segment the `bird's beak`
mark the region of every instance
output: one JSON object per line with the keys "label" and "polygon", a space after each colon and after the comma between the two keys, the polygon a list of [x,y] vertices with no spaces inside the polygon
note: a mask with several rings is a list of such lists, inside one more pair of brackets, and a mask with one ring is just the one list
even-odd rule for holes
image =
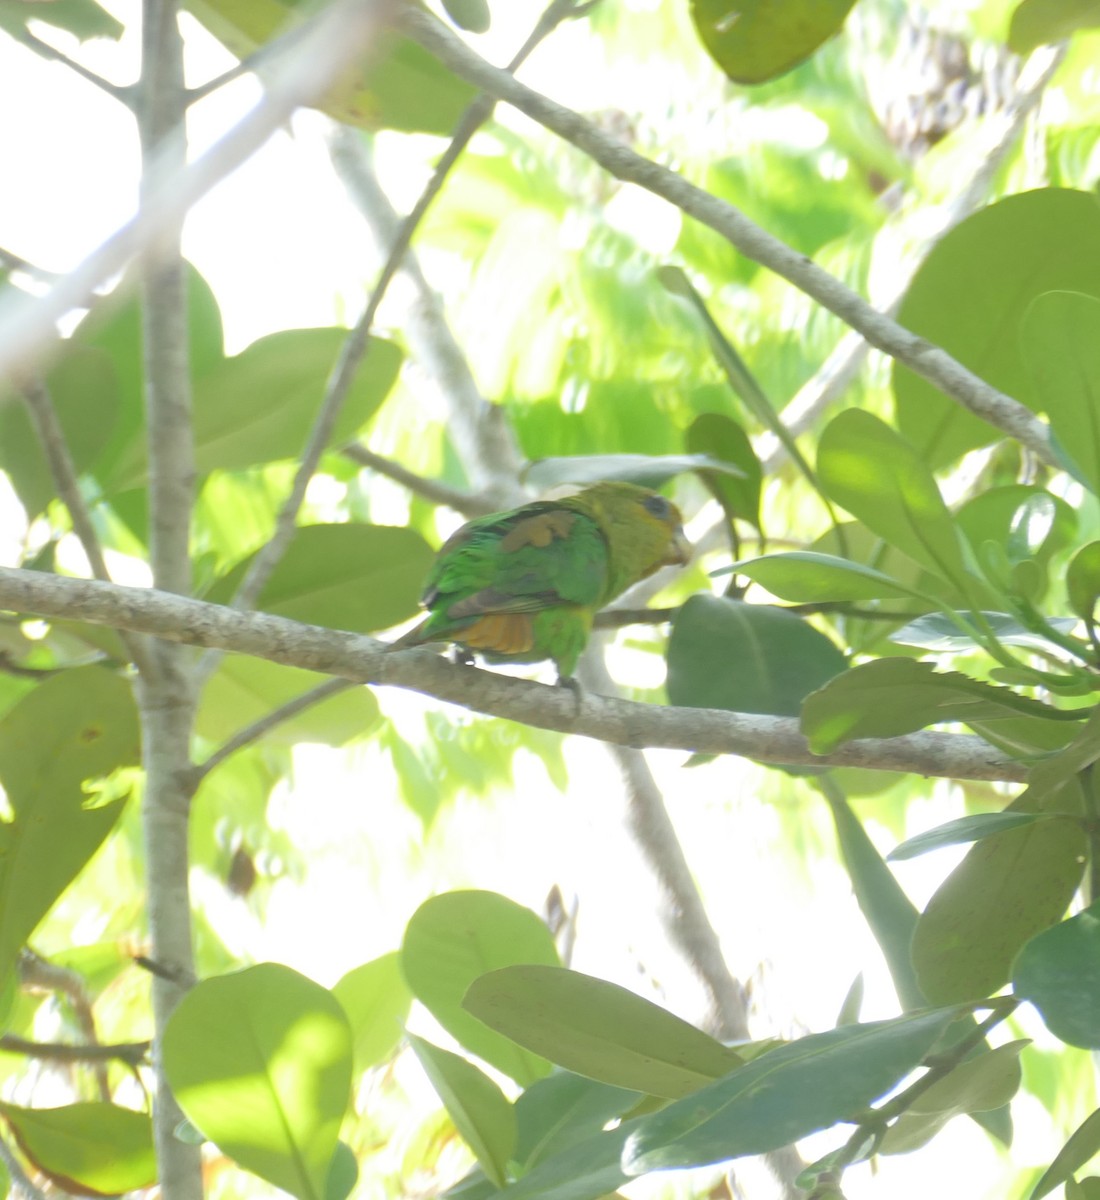
{"label": "bird's beak", "polygon": [[677,526],[668,545],[666,556],[663,561],[666,565],[687,565],[692,555],[693,547],[686,537],[681,527]]}

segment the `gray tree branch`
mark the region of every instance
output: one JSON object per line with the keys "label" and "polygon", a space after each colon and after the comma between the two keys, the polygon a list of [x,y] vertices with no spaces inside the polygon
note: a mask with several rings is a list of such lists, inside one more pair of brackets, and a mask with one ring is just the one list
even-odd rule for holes
{"label": "gray tree branch", "polygon": [[974,736],[934,732],[851,742],[828,756],[812,754],[794,719],[646,704],[585,694],[578,699],[571,690],[455,664],[425,648],[394,652],[388,644],[367,636],[300,623],[266,613],[248,613],[150,589],[132,588],[14,568],[0,568],[0,607],[19,613],[69,618],[147,633],[161,638],[253,656],[362,683],[402,687],[479,712],[543,728],[636,748],[663,748],[691,752],[739,755],[764,764],[858,766],[937,777],[1025,782],[1028,769]]}
{"label": "gray tree branch", "polygon": [[554,102],[482,59],[428,12],[405,3],[396,10],[395,25],[460,77],[511,105],[585,153],[615,177],[648,190],[720,234],[747,257],[781,276],[857,330],[871,345],[900,360],[967,409],[1028,447],[1045,462],[1053,462],[1047,426],[1021,404],[980,379],[947,353],[898,324],[817,265],[749,220],[738,210],[657,163],[644,158],[577,113]]}
{"label": "gray tree branch", "polygon": [[[147,911],[152,957],[171,968],[171,975],[153,977],[154,1051],[153,1134],[161,1192],[165,1200],[202,1200],[201,1149],[174,1136],[183,1118],[164,1073],[159,1049],[169,1018],[185,992],[179,980],[194,974],[189,877],[189,792],[186,786],[195,703],[192,656],[186,648],[168,641],[154,641],[136,687],[142,730],[142,754],[146,777],[142,805]],[[154,584],[169,593],[188,594],[191,588],[190,530],[195,476],[185,278],[180,243],[183,216],[162,226],[154,251],[143,261],[141,276],[143,362],[149,483],[149,545]],[[143,158],[143,192],[148,195],[181,172],[186,156],[183,50],[176,0],[144,0],[142,12],[142,64],[139,125]]]}

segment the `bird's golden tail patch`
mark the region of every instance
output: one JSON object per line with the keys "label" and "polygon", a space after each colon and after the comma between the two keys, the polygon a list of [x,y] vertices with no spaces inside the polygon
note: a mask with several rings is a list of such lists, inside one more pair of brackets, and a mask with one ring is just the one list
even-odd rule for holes
{"label": "bird's golden tail patch", "polygon": [[453,636],[469,649],[489,651],[506,655],[511,655],[529,652],[534,646],[532,615],[527,613],[500,613],[485,615]]}

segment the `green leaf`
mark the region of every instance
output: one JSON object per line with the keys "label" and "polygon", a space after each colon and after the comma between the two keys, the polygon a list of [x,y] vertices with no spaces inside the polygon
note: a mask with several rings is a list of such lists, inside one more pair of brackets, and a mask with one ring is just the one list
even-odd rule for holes
{"label": "green leaf", "polygon": [[692,0],[692,16],[701,41],[720,68],[735,82],[746,84],[762,83],[784,74],[812,55],[821,44],[840,31],[855,0]]}
{"label": "green leaf", "polygon": [[550,1064],[491,1029],[463,1008],[462,1002],[472,982],[481,975],[498,968],[521,964],[559,965],[558,954],[549,930],[537,914],[495,893],[471,890],[446,893],[433,897],[420,906],[407,925],[401,953],[402,967],[410,989],[447,1031],[465,1047],[524,1086],[549,1073]]}
{"label": "green leaf", "polygon": [[455,24],[461,29],[478,34],[487,32],[491,23],[491,14],[486,0],[443,0],[445,10]]}
{"label": "green leaf", "polygon": [[[812,603],[824,601],[859,601],[922,595],[888,575],[869,566],[832,555],[811,551],[794,551],[788,553],[768,555],[740,562],[728,569],[752,579],[780,598],[797,603]],[[717,575],[727,573],[724,569],[713,573]]]}
{"label": "green leaf", "polygon": [[333,986],[332,991],[344,1010],[352,1030],[354,1066],[356,1074],[387,1061],[395,1051],[403,1036],[403,1028],[411,1006],[412,996],[402,974],[399,954],[393,951],[350,970]]}
{"label": "green leaf", "polygon": [[881,1022],[851,1025],[805,1038],[767,1052],[738,1071],[652,1115],[642,1118],[624,1148],[623,1168],[633,1175],[652,1170],[710,1164],[750,1154],[762,1154],[851,1117],[898,1083],[917,1066],[958,1014],[956,1009],[938,1010]]}
{"label": "green leaf", "polygon": [[700,594],[690,597],[675,616],[669,641],[667,687],[670,704],[789,716],[797,714],[804,698],[814,689],[847,670],[847,659],[833,642],[795,614],[767,606],[753,605],[722,597]]}
{"label": "green leaf", "polygon": [[[405,131],[449,135],[476,91],[451,73],[419,45],[391,32],[366,69],[353,68],[330,88],[316,106],[338,120],[365,129],[391,128]],[[188,0],[186,9],[237,57],[243,60],[272,39],[299,26],[307,14],[291,0]]]}
{"label": "green leaf", "polygon": [[[889,635],[891,641],[939,653],[966,652],[974,649],[981,644],[964,632],[944,614],[936,612],[921,615]],[[981,616],[997,641],[1001,644],[1050,651],[1053,644],[1039,632],[1026,628],[1009,614],[998,612],[983,612]],[[1070,634],[1077,623],[1074,619],[1053,617],[1048,620],[1053,629],[1063,634]]]}
{"label": "green leaf", "polygon": [[189,1121],[240,1165],[302,1200],[323,1200],[341,1125],[351,1095],[351,1033],[343,1009],[330,992],[284,965],[267,963],[202,981],[185,995],[169,1020],[163,1039],[163,1063],[173,1093]]}
{"label": "green leaf", "polygon": [[105,1196],[151,1187],[158,1179],[150,1116],[105,1102],[83,1102],[55,1108],[31,1109],[0,1101],[0,1110],[20,1148],[33,1165],[64,1191]]}
{"label": "green leaf", "polygon": [[518,1180],[493,1196],[493,1200],[599,1200],[615,1193],[630,1177],[621,1164],[624,1148],[639,1120],[623,1122],[615,1128],[577,1141],[540,1162]]}
{"label": "green leaf", "polygon": [[[78,477],[92,469],[110,441],[118,416],[119,401],[114,367],[104,351],[79,345],[68,345],[46,375],[45,386]],[[0,466],[9,476],[30,520],[40,514],[57,495],[57,486],[24,403],[0,387]],[[48,8],[52,0],[34,6]]]}
{"label": "green leaf", "polygon": [[1028,1200],[1039,1200],[1068,1179],[1078,1170],[1089,1162],[1100,1150],[1100,1109],[1096,1109],[1082,1122],[1066,1142],[1030,1193]]}
{"label": "green leaf", "polygon": [[500,1188],[506,1184],[508,1162],[513,1154],[517,1137],[516,1115],[513,1107],[494,1082],[474,1065],[458,1055],[437,1047],[410,1033],[409,1042],[436,1092],[440,1097],[457,1130],[472,1151],[488,1177]]}
{"label": "green leaf", "polygon": [[718,413],[704,413],[695,419],[685,435],[685,447],[695,454],[719,458],[737,467],[743,475],[738,477],[719,471],[701,471],[702,478],[730,516],[742,519],[760,529],[760,502],[762,482],[762,467],[743,428],[728,417]]}
{"label": "green leaf", "polygon": [[844,409],[822,432],[818,448],[818,475],[826,493],[887,542],[933,574],[952,583],[964,596],[973,591],[972,577],[965,561],[957,529],[922,454],[880,419],[861,409]]}
{"label": "green leaf", "polygon": [[[259,609],[303,622],[358,632],[371,632],[388,627],[415,614],[422,585],[434,556],[432,550],[420,535],[409,528],[353,524],[304,526],[298,529],[289,547],[260,594]],[[213,583],[204,599],[214,603],[229,603],[250,566],[255,554]]]}
{"label": "green leaf", "polygon": [[[978,841],[934,894],[918,920],[911,952],[921,990],[931,1003],[963,1002],[989,997],[1007,982],[1015,955],[1028,940],[1061,918],[1081,879],[1087,840],[1078,820],[1053,818],[1018,828],[1005,830]],[[1011,811],[1037,811],[1036,802],[1025,793],[1011,806]]]}
{"label": "green leaf", "polygon": [[[94,0],[0,0],[0,27],[18,40],[30,20],[40,21],[71,34],[82,41],[103,36],[118,41],[124,30],[124,25]],[[32,45],[37,53],[42,52]]]}
{"label": "green leaf", "polygon": [[1021,714],[1053,720],[1080,719],[1073,711],[1055,709],[1005,688],[987,684],[956,672],[938,672],[931,663],[902,658],[873,660],[856,666],[809,695],[802,706],[802,728],[815,754],[827,754],[843,743],[858,738],[879,738],[903,735],[944,721],[977,722],[1008,718]]}
{"label": "green leaf", "polygon": [[1074,291],[1050,291],[1037,296],[1024,312],[1020,330],[1020,348],[1034,387],[1034,405],[1047,415],[1062,453],[1073,461],[1075,472],[1094,494],[1100,494],[1100,385],[1095,380],[1100,367],[1100,298]]}
{"label": "green leaf", "polygon": [[[300,456],[324,397],[327,381],[348,334],[341,328],[285,330],[259,339],[235,357],[221,361],[197,377],[193,386],[193,407],[196,468],[201,474],[216,469],[236,469]],[[393,343],[373,337],[368,351],[349,388],[328,444],[335,447],[350,440],[370,419],[392,388],[403,356]],[[144,483],[147,469],[144,443],[136,440],[116,467],[110,481],[113,490],[123,490]]]}
{"label": "green leaf", "polygon": [[539,459],[529,464],[522,473],[523,481],[542,491],[563,484],[587,484],[604,481],[625,481],[649,487],[658,487],[674,476],[691,471],[715,472],[732,477],[740,477],[744,474],[739,467],[718,457],[705,454],[663,455],[623,454],[588,455]]}
{"label": "green leaf", "polygon": [[607,1084],[664,1097],[681,1097],[742,1065],[737,1053],[674,1015],[623,987],[587,975],[557,967],[532,965],[508,967],[482,975],[471,984],[464,1001],[464,1009],[524,1047],[569,1070]]}
{"label": "green leaf", "polygon": [[[1039,407],[1022,354],[1019,325],[1030,302],[1042,293],[1059,288],[1100,295],[1100,207],[1091,193],[1049,188],[1008,196],[962,221],[937,242],[916,273],[899,310],[899,323],[943,348],[986,381],[1037,411]],[[935,470],[952,462],[969,450],[1001,438],[1000,431],[973,415],[901,363],[895,361],[893,378],[899,429]]]}
{"label": "green leaf", "polygon": [[[203,737],[220,743],[242,728],[324,682],[326,676],[243,656],[233,656],[224,659],[203,690],[194,730]],[[354,687],[307,708],[301,713],[281,723],[264,735],[264,740],[280,744],[310,742],[340,746],[371,731],[379,719],[379,706],[372,692],[364,687]]]}
{"label": "green leaf", "polygon": [[[107,355],[113,367],[119,405],[108,445],[94,467],[94,472],[105,490],[111,490],[117,477],[118,465],[122,460],[144,460],[145,422],[143,342],[140,289],[124,281],[116,291],[121,300],[112,299],[96,307],[80,325],[71,339],[73,346],[90,347]],[[188,358],[193,378],[198,378],[224,361],[223,335],[220,311],[211,288],[190,264],[184,263],[187,308]]]}
{"label": "green leaf", "polygon": [[1006,811],[1002,812],[976,814],[956,819],[912,837],[901,843],[887,856],[887,861],[899,861],[913,858],[945,846],[978,841],[995,833],[1028,825],[1043,819],[1045,814]]}
{"label": "green leaf", "polygon": [[878,852],[846,798],[827,783],[830,777],[826,776],[821,785],[832,815],[844,864],[851,880],[855,898],[884,956],[902,1008],[909,1011],[923,1007],[925,1003],[910,958],[910,944],[918,917],[918,912]]}
{"label": "green leaf", "polygon": [[1093,621],[1096,600],[1100,595],[1100,541],[1093,541],[1081,547],[1067,565],[1065,580],[1067,596],[1070,608],[1085,621]]}
{"label": "green leaf", "polygon": [[887,1131],[877,1150],[884,1154],[907,1153],[924,1145],[951,1119],[960,1115],[993,1111],[1008,1103],[1019,1089],[1021,1078],[1019,1054],[1028,1043],[1027,1039],[1010,1042],[967,1059],[915,1098],[913,1103]]}
{"label": "green leaf", "polygon": [[0,982],[14,966],[18,954],[38,924],[99,847],[121,815],[124,799],[90,809],[84,784],[140,761],[140,734],[131,688],[123,679],[102,667],[72,669],[44,681],[12,707],[0,722],[0,779],[12,811],[12,820],[0,824]]}
{"label": "green leaf", "polygon": [[1100,2],[1096,0],[1021,0],[1013,12],[1008,33],[1008,47],[1014,54],[1027,55],[1039,45],[1063,41],[1078,30],[1100,27]]}
{"label": "green leaf", "polygon": [[1012,988],[1020,998],[1030,1001],[1039,1011],[1051,1032],[1068,1044],[1091,1049],[1100,1049],[1100,900],[1076,915],[1036,935],[1023,946],[1012,968]]}
{"label": "green leaf", "polygon": [[638,1092],[609,1085],[566,1071],[559,1070],[529,1086],[518,1098],[515,1105],[518,1133],[515,1158],[525,1173],[544,1160],[603,1130],[610,1121],[631,1110],[642,1097]]}
{"label": "green leaf", "polygon": [[347,1200],[358,1181],[359,1171],[358,1163],[353,1152],[347,1144],[340,1140],[337,1145],[326,1180],[324,1200]]}
{"label": "green leaf", "polygon": [[1063,500],[1038,487],[1014,484],[986,489],[969,499],[955,511],[955,518],[971,547],[976,549],[989,540],[1003,546],[1009,551],[1010,561],[1016,562],[1022,557],[1033,558],[1045,565],[1054,554],[1074,544],[1078,522],[1076,511]]}

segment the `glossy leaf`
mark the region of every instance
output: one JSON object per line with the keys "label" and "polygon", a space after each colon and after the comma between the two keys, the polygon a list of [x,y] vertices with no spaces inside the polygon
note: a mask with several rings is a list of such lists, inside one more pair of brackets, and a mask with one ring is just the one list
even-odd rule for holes
{"label": "glossy leaf", "polygon": [[1034,405],[1047,415],[1062,453],[1073,462],[1077,476],[1096,494],[1100,494],[1100,442],[1097,425],[1097,412],[1100,407],[1100,386],[1095,379],[1100,366],[1100,298],[1074,291],[1050,291],[1036,297],[1026,309],[1020,329],[1020,347],[1034,387]]}
{"label": "glossy leaf", "polygon": [[[108,445],[94,465],[94,473],[105,490],[117,490],[119,462],[144,461],[145,423],[142,321],[139,289],[125,279],[117,290],[117,298],[96,307],[79,326],[72,339],[74,346],[90,347],[107,355],[113,369],[119,404]],[[220,309],[209,285],[190,264],[184,263],[187,311],[188,357],[193,379],[215,369],[224,361],[223,334]]]}
{"label": "glossy leaf", "polygon": [[505,1186],[508,1163],[514,1151],[517,1135],[516,1117],[513,1107],[494,1082],[470,1062],[458,1055],[435,1046],[410,1033],[409,1042],[436,1092],[440,1097],[457,1130],[472,1151],[488,1177],[499,1187]]}
{"label": "glossy leaf", "polygon": [[855,898],[883,954],[902,1008],[907,1011],[923,1007],[925,1003],[910,958],[910,945],[918,917],[918,912],[878,852],[852,808],[841,793],[822,787],[833,818],[843,861],[852,883]]}
{"label": "glossy leaf", "polygon": [[631,1110],[642,1097],[637,1092],[609,1085],[566,1071],[559,1070],[531,1085],[517,1098],[515,1106],[518,1129],[516,1159],[526,1172],[544,1160],[603,1130],[610,1121]]}
{"label": "glossy leaf", "polygon": [[[423,583],[434,554],[422,537],[410,528],[352,524],[305,526],[298,529],[288,549],[261,592],[258,605],[259,609],[304,622],[357,632],[371,632],[384,629],[416,613]],[[204,598],[213,603],[229,603],[255,556],[251,556],[214,583]]]}
{"label": "glossy leaf", "polygon": [[[347,336],[347,330],[332,328],[285,330],[259,339],[235,357],[223,360],[197,376],[193,388],[193,401],[196,469],[203,473],[216,469],[234,469],[301,456],[324,395],[327,381]],[[400,366],[401,353],[394,344],[375,337],[350,387],[328,444],[334,447],[351,439],[373,415],[391,389]],[[111,476],[115,491],[143,484],[146,473],[144,444],[136,440]]]}
{"label": "glossy leaf", "polygon": [[1093,541],[1081,547],[1075,554],[1067,566],[1065,579],[1067,596],[1070,607],[1078,616],[1087,621],[1093,620],[1096,602],[1100,594],[1100,541]]}
{"label": "glossy leaf", "polygon": [[43,681],[8,711],[0,722],[0,779],[12,810],[12,820],[0,823],[0,980],[8,974],[31,933],[111,831],[122,812],[124,798],[89,809],[85,782],[108,776],[118,768],[135,765],[140,761],[140,737],[132,690],[122,678],[105,669],[93,666],[71,670]]}
{"label": "glossy leaf", "polygon": [[37,0],[0,0],[0,27],[18,40],[21,32],[25,30],[29,21],[40,21],[74,36],[82,41],[103,37],[119,40],[123,32],[124,25],[94,0],[49,0],[48,4]]}
{"label": "glossy leaf", "polygon": [[879,536],[939,578],[949,581],[965,596],[973,589],[954,518],[948,511],[923,455],[879,418],[861,409],[846,409],[833,419],[822,433],[818,448],[818,476],[826,494]]}
{"label": "glossy leaf", "polygon": [[692,0],[692,15],[701,40],[715,61],[733,81],[744,84],[762,83],[785,73],[805,60],[825,41],[840,31],[855,0]]}
{"label": "glossy leaf", "polygon": [[[365,67],[353,68],[333,85],[315,106],[337,120],[369,130],[382,128],[449,135],[475,91],[447,70],[425,50],[408,39],[390,34]],[[272,39],[301,24],[305,14],[290,0],[251,0],[246,4],[236,0],[188,0],[187,10],[239,59],[249,57]]]}
{"label": "glossy leaf", "polygon": [[[889,635],[891,641],[939,653],[965,652],[975,649],[979,644],[976,639],[961,631],[958,626],[942,613],[936,612],[921,615]],[[992,634],[1000,644],[1050,651],[1052,643],[1039,632],[1026,628],[1007,613],[983,612],[982,616]],[[1054,617],[1049,619],[1054,630],[1065,635],[1070,634],[1076,625],[1075,619]]]}
{"label": "glossy leaf", "polygon": [[451,20],[461,29],[475,33],[485,33],[491,26],[491,13],[486,0],[444,0],[444,8]]}
{"label": "glossy leaf", "polygon": [[539,459],[529,464],[523,472],[524,482],[540,490],[573,483],[585,485],[602,481],[626,481],[653,488],[660,486],[676,475],[692,471],[714,472],[738,478],[744,474],[737,465],[710,454],[659,455],[627,454],[608,454]]}
{"label": "glossy leaf", "polygon": [[[913,961],[920,987],[930,1003],[951,1003],[990,997],[1007,982],[1015,955],[1028,940],[1060,919],[1081,880],[1087,837],[1076,819],[1050,819],[993,834],[977,843],[933,895],[917,923],[912,945]],[[1035,811],[1026,793],[1012,805],[1012,811]]]}
{"label": "glossy leaf", "polygon": [[324,1200],[328,1175],[337,1146],[340,1125],[349,1103],[352,1066],[351,1034],[344,1011],[331,993],[284,965],[268,963],[202,981],[184,996],[168,1022],[163,1041],[163,1063],[170,1085],[187,1119],[237,1163],[302,1200]]}
{"label": "glossy leaf", "polygon": [[1095,0],[1021,0],[1012,13],[1008,37],[1008,48],[1015,54],[1026,55],[1039,45],[1062,41],[1080,30],[1100,27],[1100,4]]}
{"label": "glossy leaf", "polygon": [[354,1069],[357,1074],[388,1060],[402,1040],[404,1025],[411,1007],[412,997],[401,971],[399,953],[392,952],[351,969],[332,987],[332,992],[343,1008],[352,1030]]}
{"label": "glossy leaf", "polygon": [[[900,324],[942,347],[986,381],[1034,409],[1039,407],[1021,354],[1020,324],[1032,299],[1056,288],[1100,295],[1100,206],[1090,193],[1048,187],[1003,198],[962,221],[936,243],[917,272],[899,309]],[[906,367],[895,362],[893,379],[899,431],[922,453],[933,470],[952,462],[966,451],[991,442],[1002,435]]]}
{"label": "glossy leaf", "polygon": [[802,728],[815,754],[826,754],[847,741],[858,738],[899,736],[945,721],[991,721],[1020,714],[1054,720],[1078,719],[1075,714],[1055,709],[1005,688],[987,684],[956,672],[938,672],[931,663],[900,658],[876,659],[853,668],[808,696],[802,708]]}
{"label": "glossy leaf", "polygon": [[888,575],[869,566],[832,555],[811,551],[794,551],[786,553],[762,556],[736,563],[732,570],[754,580],[773,594],[785,600],[797,603],[829,601],[859,601],[920,595]]}
{"label": "glossy leaf", "polygon": [[671,1013],[620,986],[584,974],[555,967],[531,965],[510,967],[484,974],[470,985],[463,1006],[491,1027],[530,1050],[571,1071],[619,1087],[664,1097],[683,1097],[742,1064],[738,1054]]}
{"label": "glossy leaf", "polygon": [[833,1124],[847,1120],[898,1083],[916,1067],[959,1013],[941,1009],[881,1022],[852,1025],[809,1036],[766,1053],[738,1071],[638,1122],[624,1150],[623,1167],[632,1174],[672,1167],[703,1165],[770,1151]]}
{"label": "glossy leaf", "polygon": [[942,847],[978,841],[995,833],[1028,825],[1043,819],[1045,814],[1007,811],[1002,812],[974,814],[951,821],[910,838],[898,845],[887,857],[888,861],[900,861],[916,857]]}
{"label": "glossy leaf", "polygon": [[408,923],[401,952],[402,968],[412,993],[462,1045],[524,1086],[549,1073],[550,1062],[525,1050],[466,1011],[462,1002],[472,982],[483,974],[499,968],[521,964],[559,965],[558,953],[545,923],[533,912],[495,893],[483,891],[455,891],[436,896],[423,903]]}
{"label": "glossy leaf", "polygon": [[106,1102],[86,1102],[51,1108],[27,1108],[0,1101],[0,1112],[20,1147],[31,1163],[64,1191],[97,1196],[108,1196],[153,1186],[158,1180],[150,1116]]}
{"label": "glossy leaf", "polygon": [[492,1195],[500,1200],[596,1200],[613,1194],[631,1178],[621,1162],[627,1140],[640,1121],[623,1121],[615,1128],[577,1141],[540,1162],[525,1174],[502,1191]]}
{"label": "glossy leaf", "polygon": [[354,1189],[359,1177],[359,1167],[354,1153],[345,1142],[340,1141],[333,1156],[326,1179],[324,1200],[347,1200]]}
{"label": "glossy leaf", "polygon": [[1013,990],[1018,996],[1031,1002],[1039,1011],[1051,1032],[1068,1044],[1095,1050],[1100,1048],[1100,904],[1099,900],[1081,912],[1035,936],[1023,946],[1012,968]]}
{"label": "glossy leaf", "polygon": [[728,417],[718,413],[704,413],[695,419],[685,435],[685,445],[690,452],[719,458],[738,467],[742,474],[740,478],[724,472],[702,471],[704,481],[730,515],[749,522],[760,529],[760,502],[762,482],[762,467],[743,428]]}
{"label": "glossy leaf", "polygon": [[[44,381],[47,397],[63,433],[75,473],[80,477],[93,468],[108,445],[118,418],[119,399],[115,372],[109,356],[99,349],[69,344],[51,368]],[[24,403],[0,387],[0,466],[8,475],[30,519],[40,514],[57,495],[57,486]]]}
{"label": "glossy leaf", "polygon": [[879,1152],[885,1154],[907,1153],[924,1145],[954,1116],[992,1111],[1006,1105],[1019,1090],[1021,1079],[1019,1055],[1029,1041],[1018,1040],[987,1050],[964,1061],[922,1093],[887,1131],[879,1147]]}
{"label": "glossy leaf", "polygon": [[735,711],[795,716],[807,694],[848,669],[845,656],[830,639],[794,614],[777,609],[699,593],[689,598],[674,617],[668,650],[668,696],[673,705],[726,708]]}
{"label": "glossy leaf", "polygon": [[1088,1116],[1071,1135],[1037,1183],[1029,1195],[1028,1200],[1039,1200],[1068,1179],[1100,1152],[1100,1108]]}

